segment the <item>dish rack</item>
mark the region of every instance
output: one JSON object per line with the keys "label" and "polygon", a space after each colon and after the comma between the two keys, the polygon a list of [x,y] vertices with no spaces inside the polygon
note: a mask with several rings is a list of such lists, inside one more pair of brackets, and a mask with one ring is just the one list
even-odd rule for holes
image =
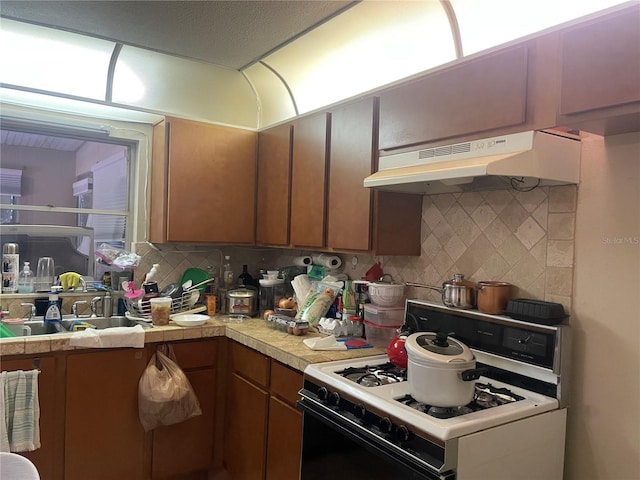
{"label": "dish rack", "polygon": [[[180,297],[174,298],[171,300],[170,314],[180,313],[192,310],[199,297],[197,291],[185,291]],[[150,300],[134,299],[124,297],[124,302],[128,312],[135,317],[147,319],[151,320],[151,304]]]}

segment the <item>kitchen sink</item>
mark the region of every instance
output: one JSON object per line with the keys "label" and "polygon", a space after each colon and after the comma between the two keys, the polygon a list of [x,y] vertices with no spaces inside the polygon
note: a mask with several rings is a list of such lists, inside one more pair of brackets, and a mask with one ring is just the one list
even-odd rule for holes
{"label": "kitchen sink", "polygon": [[[128,318],[124,316],[114,316],[110,317],[99,317],[91,318],[87,317],[77,318],[64,318],[61,322],[65,332],[71,331],[71,325],[75,322],[85,322],[93,326],[99,330],[107,329],[117,327],[133,327],[137,325],[141,325],[145,328],[150,328],[150,326],[147,322],[134,320]],[[32,319],[23,323],[31,329],[30,335],[43,335],[48,333],[43,319]]]}

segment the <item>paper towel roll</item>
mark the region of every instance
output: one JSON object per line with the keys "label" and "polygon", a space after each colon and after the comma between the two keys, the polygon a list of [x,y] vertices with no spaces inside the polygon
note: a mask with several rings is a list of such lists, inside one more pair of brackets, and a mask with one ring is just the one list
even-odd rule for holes
{"label": "paper towel roll", "polygon": [[330,269],[336,269],[341,267],[342,261],[339,256],[323,254],[318,255],[313,255],[312,258],[313,264],[323,266]]}
{"label": "paper towel roll", "polygon": [[313,261],[311,256],[299,256],[301,257],[296,257],[293,259],[294,265],[299,266],[306,266],[311,265]]}

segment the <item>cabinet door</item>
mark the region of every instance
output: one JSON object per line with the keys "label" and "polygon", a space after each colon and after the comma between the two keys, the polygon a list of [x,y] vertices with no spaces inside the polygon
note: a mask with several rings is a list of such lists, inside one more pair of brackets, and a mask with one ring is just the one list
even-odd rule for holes
{"label": "cabinet door", "polygon": [[267,412],[269,396],[267,392],[255,386],[233,372],[229,378],[226,417],[224,455],[224,462],[226,470],[234,480],[263,480],[265,471],[265,451],[267,420]]}
{"label": "cabinet door", "polygon": [[145,351],[141,349],[124,349],[118,350],[69,355],[67,359],[67,377],[64,443],[65,449],[64,458],[65,480],[112,480],[118,478],[144,478],[144,456],[145,434],[138,416],[138,381],[147,363]]}
{"label": "cabinet door", "polygon": [[330,116],[324,112],[299,119],[294,123],[293,143],[290,242],[292,246],[307,247],[323,247],[325,238],[325,214],[327,151],[329,135]]}
{"label": "cabinet door", "polygon": [[294,408],[275,397],[271,397],[269,404],[269,417],[267,451],[266,480],[298,479],[300,474],[300,462],[302,447],[302,414]]}
{"label": "cabinet door", "polygon": [[[41,448],[30,452],[20,452],[20,454],[31,460],[35,465],[42,479],[63,479],[62,463],[58,460],[63,456],[63,445],[59,440],[64,431],[62,393],[61,389],[64,379],[57,378],[62,370],[56,367],[60,357],[41,357],[37,363],[40,370],[38,378],[38,394],[40,413],[40,419],[39,423]],[[36,368],[33,358],[10,360],[2,358],[2,371],[9,371],[22,370],[27,371]]]}
{"label": "cabinet door", "polygon": [[372,198],[373,190],[363,187],[363,179],[373,172],[376,131],[374,123],[377,118],[377,98],[368,98],[361,101],[332,111],[332,127],[329,168],[327,227],[327,246],[335,249],[368,251],[371,247]]}
{"label": "cabinet door", "polygon": [[281,125],[258,133],[258,173],[256,242],[261,245],[287,246],[289,242],[290,196],[291,188],[291,155],[292,125]]}
{"label": "cabinet door", "polygon": [[[165,222],[164,218],[157,216],[166,211],[166,232],[157,232],[155,226],[150,226],[151,241],[202,242],[254,244],[255,234],[256,153],[257,133],[234,128],[169,118],[166,122],[165,151],[154,151],[152,179],[152,205],[158,196],[166,196],[166,207],[162,209],[162,200],[159,207],[151,209],[151,222]],[[161,135],[163,128],[157,127],[156,131]]]}
{"label": "cabinet door", "polygon": [[[608,108],[636,104],[632,111],[636,114],[633,118],[637,130],[640,98],[640,7],[636,5],[631,8],[602,19],[597,19],[590,23],[572,28],[562,34],[562,73],[560,115],[566,115],[562,120],[570,122],[573,115],[598,110],[591,116],[606,116]],[[609,132],[599,130],[594,133],[622,133],[625,131]]]}
{"label": "cabinet door", "polygon": [[217,341],[184,342],[172,344],[178,365],[184,370],[195,392],[203,414],[177,424],[159,427],[153,430],[152,478],[156,480],[163,479],[178,479],[182,480],[206,478],[211,468],[214,448],[216,397],[216,387]]}
{"label": "cabinet door", "polygon": [[506,50],[463,62],[445,70],[439,71],[381,93],[380,98],[380,150],[423,143],[435,140],[510,126],[524,124],[526,116],[528,50],[525,46],[517,46]]}
{"label": "cabinet door", "polygon": [[185,372],[195,392],[201,407],[202,414],[177,424],[159,427],[153,431],[153,445],[152,476],[153,480],[168,479],[178,479],[185,480],[193,478],[206,478],[211,467],[214,443],[215,394],[216,372],[212,368]]}
{"label": "cabinet door", "polygon": [[560,114],[569,114],[640,101],[640,8],[636,7],[633,12],[572,29],[562,35],[562,92],[560,110]]}

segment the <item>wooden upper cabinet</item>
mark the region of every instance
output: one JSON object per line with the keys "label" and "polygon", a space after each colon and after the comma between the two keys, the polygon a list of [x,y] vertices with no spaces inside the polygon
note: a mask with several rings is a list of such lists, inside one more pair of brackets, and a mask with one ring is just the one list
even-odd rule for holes
{"label": "wooden upper cabinet", "polygon": [[363,251],[378,255],[419,255],[422,196],[416,195],[379,192],[362,186],[364,179],[374,171],[377,146],[378,97],[370,97],[347,105],[332,111],[332,129],[329,168],[327,228],[327,247],[340,251]]}
{"label": "wooden upper cabinet", "polygon": [[395,87],[380,94],[380,150],[425,143],[441,139],[524,124],[526,120],[528,65],[528,46],[522,45],[460,63],[447,69],[426,75],[416,80]]}
{"label": "wooden upper cabinet", "polygon": [[595,133],[604,134],[622,133],[640,130],[640,6],[636,4],[628,9],[568,29],[561,34],[562,72],[560,110],[560,122],[571,124],[577,120],[604,119],[586,125],[586,129]]}
{"label": "wooden upper cabinet", "polygon": [[149,238],[150,242],[195,242],[253,244],[255,239],[256,177],[257,133],[240,129],[179,119],[168,118],[154,127],[152,164]]}
{"label": "wooden upper cabinet", "polygon": [[289,242],[289,229],[291,182],[291,159],[292,125],[285,124],[268,129],[259,133],[258,138],[258,176],[257,199],[256,243],[260,245],[287,246]]}
{"label": "wooden upper cabinet", "polygon": [[303,247],[322,248],[325,244],[325,216],[327,153],[330,131],[330,115],[324,112],[297,119],[294,124],[291,193],[291,208],[290,245],[296,247]]}
{"label": "wooden upper cabinet", "polygon": [[372,97],[332,111],[332,128],[328,192],[327,233],[327,245],[335,249],[368,251],[371,247],[371,229],[373,200],[371,190],[363,186],[363,179],[373,172],[376,132],[374,123],[377,119],[378,99]]}

